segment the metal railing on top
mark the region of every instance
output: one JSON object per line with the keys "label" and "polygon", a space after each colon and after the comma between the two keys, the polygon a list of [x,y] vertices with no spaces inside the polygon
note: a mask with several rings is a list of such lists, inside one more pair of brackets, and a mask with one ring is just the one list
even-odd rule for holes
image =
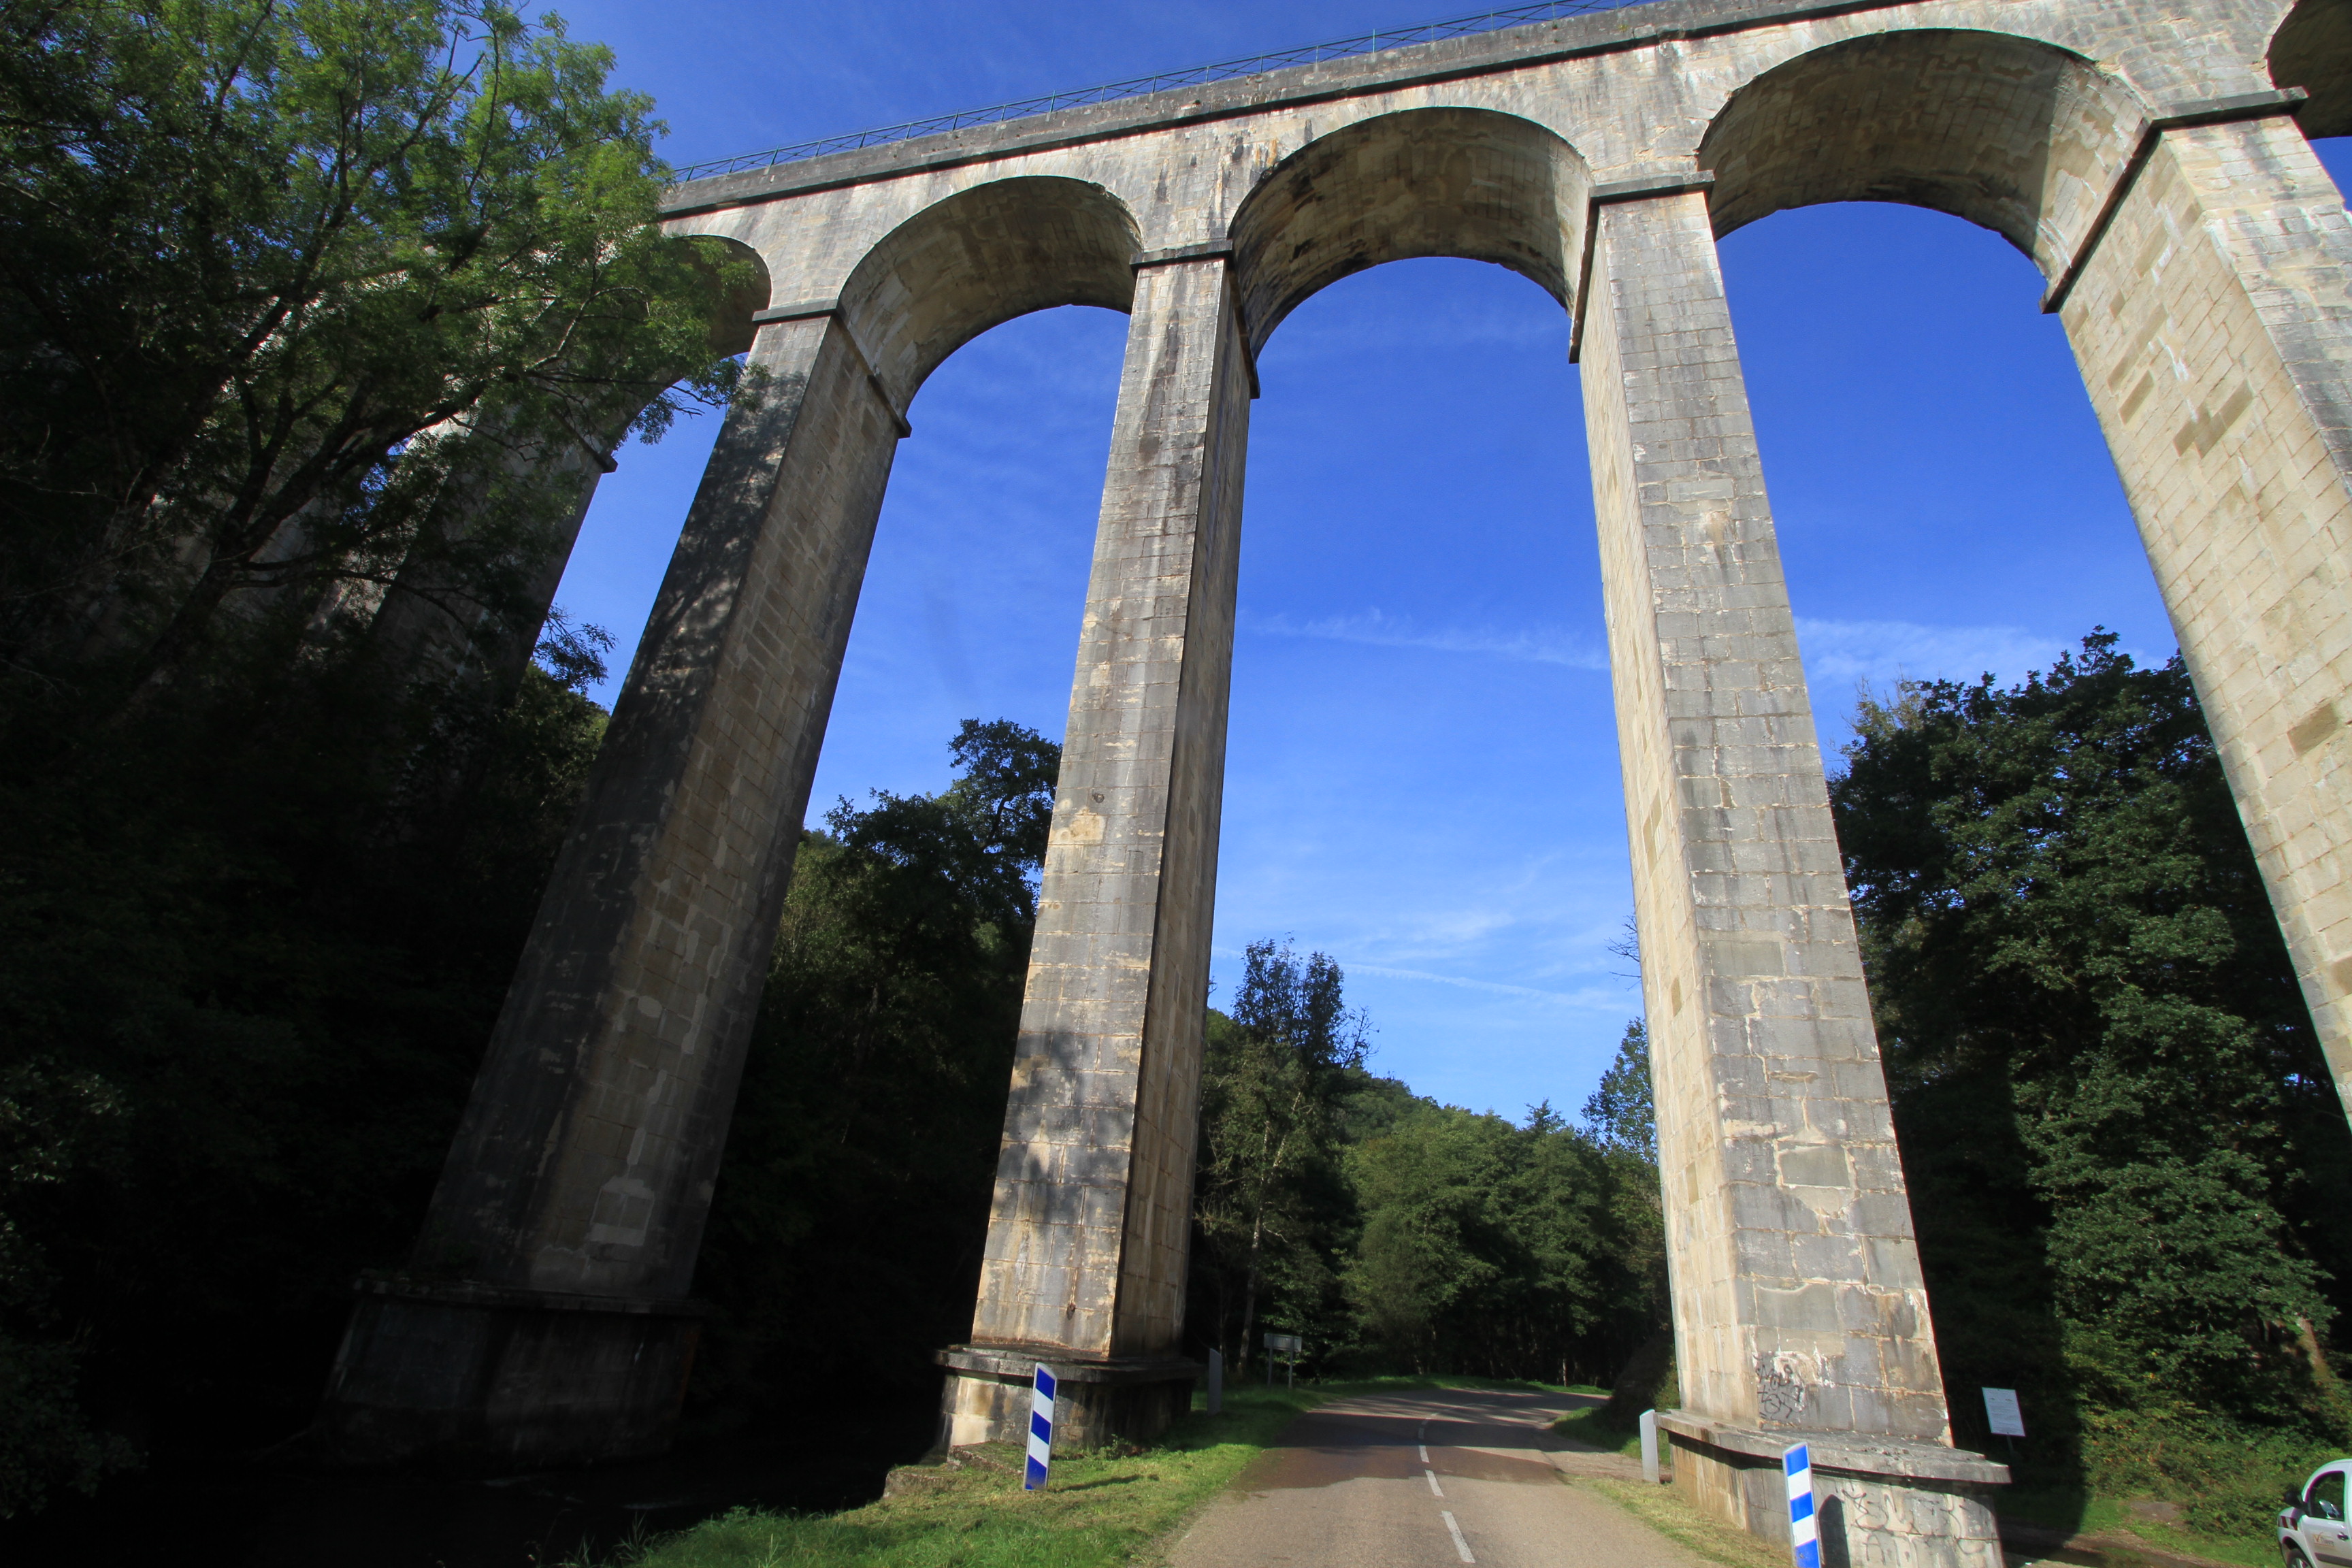
{"label": "metal railing on top", "polygon": [[1138,97],[1175,88],[1204,84],[1287,68],[1361,55],[1409,45],[1483,33],[1533,23],[1620,9],[1641,0],[1547,0],[1530,4],[1395,28],[1252,57],[1194,67],[941,115],[690,165],[675,173],[678,183],[750,170],[974,126],[992,124],[1070,108]]}

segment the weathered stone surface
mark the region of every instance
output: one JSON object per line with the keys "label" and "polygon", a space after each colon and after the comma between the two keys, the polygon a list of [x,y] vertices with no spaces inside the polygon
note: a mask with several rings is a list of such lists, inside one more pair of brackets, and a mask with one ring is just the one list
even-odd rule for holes
{"label": "weathered stone surface", "polygon": [[[1714,246],[1706,191],[1661,181],[1649,192],[1620,187],[1596,206],[1580,346],[1652,1050],[1681,1388],[1689,1411],[1787,1445],[1810,1431],[1872,1435],[1953,1452],[1922,1279],[1793,626]],[[1993,1563],[1999,1552],[1981,1497],[1932,1530],[1893,1534],[1880,1493],[1917,1488],[1918,1477],[1864,1475],[1841,1521],[1857,1560]],[[1787,1533],[1776,1460],[1678,1436],[1675,1484],[1707,1510],[1767,1535]]]}
{"label": "weathered stone surface", "polygon": [[1204,1369],[1202,1364],[1160,1352],[1133,1356],[1073,1356],[1048,1350],[961,1345],[940,1352],[934,1360],[947,1369],[937,1452],[989,1441],[1024,1442],[1030,1428],[1034,1370],[1041,1363],[1049,1367],[1056,1380],[1053,1440],[1055,1450],[1093,1448],[1119,1441],[1147,1441],[1161,1433],[1190,1406],[1194,1380]]}
{"label": "weathered stone surface", "polygon": [[[609,731],[579,822],[563,849],[416,1249],[417,1273],[513,1289],[655,1301],[686,1296],[853,607],[898,429],[838,321],[821,318],[763,327],[752,358],[774,377],[766,395],[731,409]],[[365,1403],[383,1430],[400,1429],[398,1413],[432,1392],[356,1363],[330,1401],[329,1427],[355,1419],[336,1404]],[[527,1425],[529,1400],[509,1398],[483,1419]],[[353,1325],[346,1362],[389,1342]],[[436,1309],[422,1296],[403,1310],[413,1317]]]}
{"label": "weathered stone surface", "polygon": [[[1200,1065],[1223,757],[1250,377],[1227,258],[1220,254],[1139,267],[1107,479],[972,1338],[975,1347],[1027,1347],[1049,1358],[1176,1357],[1181,1346]],[[947,1437],[957,1444],[1018,1435],[1026,1414],[959,1373],[945,1392]]]}
{"label": "weathered stone surface", "polygon": [[[1904,1468],[1849,1468],[1824,1463],[1817,1453],[1812,1462],[1817,1527],[1824,1568],[2000,1568],[2005,1561],[1991,1500],[1991,1486],[2006,1479],[2003,1467],[1979,1463],[1979,1468],[1994,1473],[1992,1481],[1913,1473]],[[1670,1433],[1674,1487],[1695,1507],[1787,1547],[1790,1535],[1784,1473],[1779,1453],[1718,1447],[1675,1429]],[[1794,1442],[1805,1434],[1780,1434]]]}
{"label": "weathered stone surface", "polygon": [[[1581,355],[1660,1110],[1680,1352],[1693,1488],[1717,1510],[1754,1526],[1752,1446],[1801,1432],[1909,1454],[1949,1447],[1943,1394],[1811,713],[1713,242],[1742,223],[1811,202],[1889,198],[1939,208],[2002,233],[2041,268],[2084,370],[2337,1077],[2352,1100],[2352,691],[2345,561],[2352,505],[2352,223],[2290,117],[2307,90],[2315,127],[2352,115],[2352,34],[2320,0],[1916,0],[1837,6],[1666,1],[978,128],[679,187],[668,223],[749,247],[772,287],[757,353],[780,377],[771,403],[731,415],[454,1153],[419,1260],[481,1283],[668,1301],[686,1289],[747,1027],[894,437],[924,376],[971,334],[1026,310],[1087,302],[1134,312],[973,1342],[952,1353],[1146,1369],[1120,1421],[1173,1409],[1242,474],[1252,355],[1299,300],[1349,271],[1406,256],[1464,255],[1517,268],[1562,300]],[[1856,1459],[1836,1497],[1853,1562],[1989,1563],[1977,1480]],[[1000,1428],[1014,1375],[950,1359],[949,1436]]]}
{"label": "weathered stone surface", "polygon": [[494,1284],[611,1295],[682,1296],[687,1289],[748,1034],[896,437],[894,413],[867,384],[857,352],[837,321],[819,318],[764,326],[753,357],[774,378],[765,396],[732,409],[611,726],[580,820],[562,856],[419,1246],[418,1265]]}
{"label": "weathered stone surface", "polygon": [[2147,132],[2147,152],[2060,310],[2176,627],[2341,1094],[2352,1099],[2352,229],[2340,195],[2291,118],[2257,101],[2258,117]]}
{"label": "weathered stone surface", "polygon": [[390,1461],[428,1452],[444,1463],[492,1472],[660,1452],[668,1446],[705,1314],[700,1305],[506,1289],[470,1284],[439,1286],[365,1281],[331,1376],[317,1435],[331,1457],[351,1463]]}

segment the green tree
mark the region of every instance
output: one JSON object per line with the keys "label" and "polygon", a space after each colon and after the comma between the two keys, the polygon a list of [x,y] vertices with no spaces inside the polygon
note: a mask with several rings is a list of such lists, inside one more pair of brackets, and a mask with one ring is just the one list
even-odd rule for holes
{"label": "green tree", "polygon": [[965,723],[950,746],[957,778],[938,795],[877,794],[864,810],[843,801],[802,843],[704,1247],[696,1288],[721,1309],[698,1373],[698,1405],[717,1416],[802,1398],[810,1376],[809,1346],[824,1345],[829,1375],[865,1390],[929,1391],[930,1352],[968,1333],[1004,1110],[1060,750],[1051,740],[1002,721]]}
{"label": "green tree", "polygon": [[1231,1016],[1212,1011],[1207,1021],[1195,1184],[1194,1321],[1230,1357],[1249,1355],[1262,1309],[1293,1331],[1324,1316],[1339,1285],[1335,1257],[1346,1236],[1349,1203],[1337,1162],[1342,1102],[1360,1079],[1366,1048],[1364,1019],[1344,1005],[1342,971],[1328,955],[1316,952],[1302,961],[1288,943],[1250,942]]}
{"label": "green tree", "polygon": [[1422,1100],[1385,1131],[1348,1151],[1348,1169],[1361,1211],[1361,1236],[1347,1270],[1347,1286],[1372,1359],[1393,1370],[1564,1380],[1605,1366],[1613,1350],[1610,1330],[1626,1286],[1610,1173],[1600,1149],[1544,1104],[1532,1109],[1524,1125]]}
{"label": "green tree", "polygon": [[[27,1449],[69,1458],[72,1420],[118,1456],[106,1432],[133,1432],[165,1456],[184,1443],[256,1445],[289,1436],[310,1418],[360,1270],[397,1264],[412,1241],[547,874],[576,805],[605,716],[577,689],[534,668],[512,703],[459,739],[483,759],[472,810],[405,838],[373,727],[396,716],[350,668],[290,668],[246,690],[259,702],[171,704],[83,748],[63,778],[0,772],[0,1159],[18,1173],[0,1181],[0,1355],[36,1381],[0,1399],[0,1456]],[[50,1475],[49,1488],[89,1478],[68,1468]]]}
{"label": "green tree", "polygon": [[1601,1150],[1608,1172],[1611,1215],[1616,1243],[1615,1260],[1625,1284],[1613,1301],[1612,1344],[1617,1351],[1609,1415],[1622,1426],[1659,1402],[1675,1404],[1672,1325],[1649,1041],[1644,1019],[1629,1020],[1617,1055],[1582,1110],[1587,1131]]}
{"label": "green tree", "polygon": [[1638,1018],[1628,1022],[1615,1058],[1582,1110],[1588,1132],[1600,1146],[1613,1152],[1623,1152],[1654,1165],[1657,1156],[1654,1100],[1645,1021]]}
{"label": "green tree", "polygon": [[[2019,685],[1906,682],[1890,701],[1865,700],[1832,796],[1949,1384],[2023,1388],[2042,1462],[2069,1465],[2084,1422],[2098,1410],[2197,1411],[2263,1427],[2343,1432],[2313,1367],[2344,1288],[2326,1269],[2352,1188],[2352,1148],[2256,868],[2181,660],[2140,669],[2104,632]],[[1981,1419],[1968,1398],[1954,1409],[1964,1437]]]}
{"label": "green tree", "polygon": [[[602,634],[554,618],[542,637],[530,592],[581,473],[631,428],[650,437],[679,412],[730,396],[740,375],[712,345],[713,314],[747,279],[708,245],[661,237],[649,103],[604,87],[610,56],[490,0],[0,0],[0,1512],[92,1479],[134,1430],[156,1451],[280,1439],[309,1419],[358,1273],[405,1253],[601,735]],[[368,646],[366,599],[392,581],[441,596],[502,653],[502,679],[427,681]]]}
{"label": "green tree", "polygon": [[57,1281],[46,1258],[15,1218],[28,1188],[55,1185],[89,1158],[85,1147],[119,1110],[107,1085],[88,1075],[60,1074],[52,1063],[32,1059],[0,1068],[0,1521],[38,1508],[58,1487],[89,1492],[106,1472],[129,1463],[132,1454],[121,1437],[93,1432],[78,1399],[79,1364],[85,1347],[79,1337],[56,1334],[50,1299]]}
{"label": "green tree", "polygon": [[[710,350],[710,324],[722,294],[745,282],[704,243],[667,239],[652,225],[662,178],[647,99],[604,89],[611,56],[490,0],[0,0],[0,474],[13,495],[0,529],[0,659],[57,674],[94,642],[118,648],[121,689],[151,688],[198,656],[232,596],[301,608],[321,585],[346,578],[381,582],[437,551],[448,590],[510,620],[568,498],[531,473],[586,446],[594,460],[626,427],[657,435],[686,399],[723,400],[737,373]],[[428,528],[436,501],[461,473],[476,494],[468,526]]]}
{"label": "green tree", "polygon": [[1189,1319],[1197,1336],[1232,1354],[1249,1352],[1260,1325],[1305,1334],[1310,1363],[1372,1372],[1462,1373],[1545,1379],[1605,1376],[1626,1363],[1666,1321],[1664,1238],[1649,1112],[1646,1041],[1636,1020],[1587,1113],[1594,1131],[1576,1129],[1547,1103],[1530,1107],[1524,1125],[1439,1104],[1362,1067],[1364,1019],[1345,1005],[1340,971],[1328,958],[1260,941],[1251,945],[1232,1016],[1210,1012],[1195,1194],[1196,1230]]}

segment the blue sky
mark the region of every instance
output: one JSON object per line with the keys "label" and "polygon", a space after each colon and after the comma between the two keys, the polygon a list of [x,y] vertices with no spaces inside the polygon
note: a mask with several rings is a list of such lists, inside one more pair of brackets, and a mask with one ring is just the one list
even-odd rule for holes
{"label": "blue sky", "polygon": [[[1217,996],[1229,995],[1245,942],[1273,935],[1334,954],[1375,1027],[1373,1066],[1444,1100],[1517,1117],[1538,1100],[1580,1109],[1641,1004],[1626,962],[1608,952],[1632,902],[1579,392],[1560,307],[1525,279],[1480,263],[1426,259],[1382,267],[1329,288],[1289,317],[1265,348],[1253,417],[1215,946]],[[1834,760],[1858,683],[1990,672],[2012,680],[2101,624],[2144,658],[2168,658],[2173,638],[2060,326],[2036,310],[2042,279],[2004,240],[1956,218],[1902,206],[1843,205],[1775,216],[1727,238],[1721,253],[1823,743]],[[1126,321],[1112,312],[1074,307],[1007,322],[953,355],[919,393],[898,455],[817,781],[815,799],[941,788],[957,721],[1003,716],[1061,734]],[[1444,0],[1170,5],[867,1],[856,6],[605,1],[560,6],[574,35],[614,48],[616,81],[656,96],[674,164],[1447,15]],[[717,427],[710,416],[621,453],[593,509],[558,602],[615,634],[625,670]]]}

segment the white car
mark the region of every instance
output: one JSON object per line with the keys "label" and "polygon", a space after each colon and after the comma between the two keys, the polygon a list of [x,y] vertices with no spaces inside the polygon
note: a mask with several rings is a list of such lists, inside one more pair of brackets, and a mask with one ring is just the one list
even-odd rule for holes
{"label": "white car", "polygon": [[2347,1479],[2352,1477],[2352,1458],[2336,1459],[2315,1470],[2300,1491],[2290,1491],[2277,1518],[2279,1544],[2285,1568],[2352,1568],[2352,1522],[2347,1522]]}

